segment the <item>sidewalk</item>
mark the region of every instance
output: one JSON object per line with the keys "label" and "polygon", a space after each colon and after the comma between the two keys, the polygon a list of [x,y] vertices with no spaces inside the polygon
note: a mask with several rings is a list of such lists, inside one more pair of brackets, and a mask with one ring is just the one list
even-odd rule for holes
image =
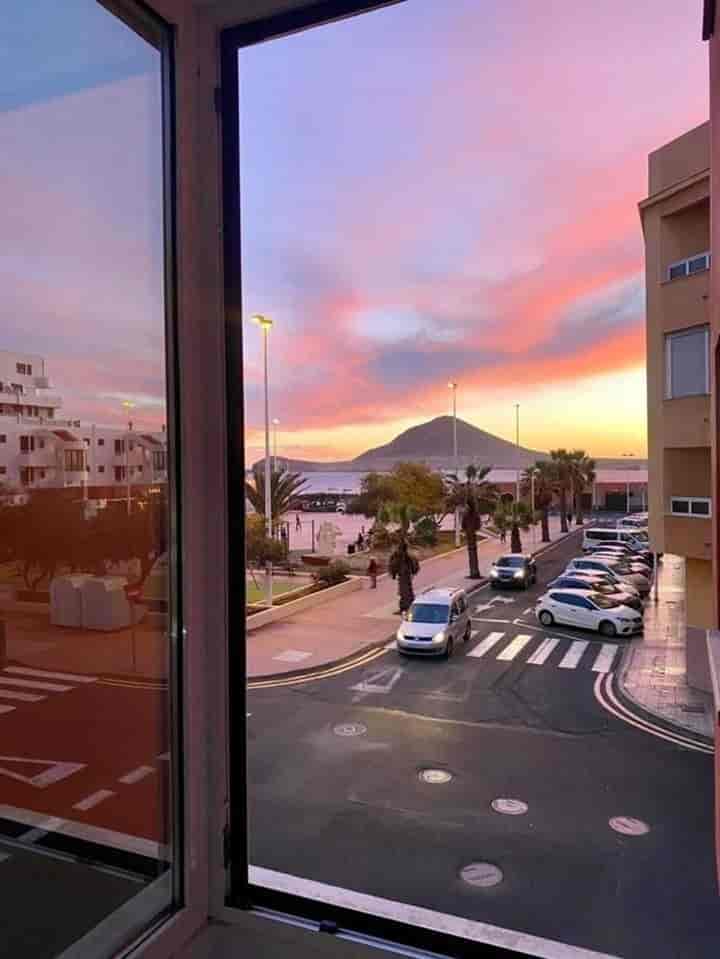
{"label": "sidewalk", "polygon": [[[386,574],[378,579],[377,590],[370,590],[368,584],[361,590],[296,615],[288,619],[267,625],[247,635],[247,658],[249,679],[315,668],[348,658],[366,649],[389,641],[398,627],[397,602],[397,583]],[[463,548],[425,561],[414,581],[415,594],[432,586],[462,586],[469,590],[481,587],[486,580],[467,580],[467,550]],[[480,573],[485,577],[493,560],[509,550],[509,543],[501,544],[497,539],[486,539],[478,545]],[[538,525],[535,544],[530,533],[523,534],[523,546],[526,551],[540,551],[544,546],[540,541],[540,529]],[[556,542],[564,536],[560,531],[560,517],[550,517],[551,542]]]}
{"label": "sidewalk", "polygon": [[691,733],[713,738],[713,704],[711,695],[692,688],[687,683],[686,664],[685,572],[683,559],[667,554],[659,566],[659,599],[657,604],[651,599],[646,609],[643,636],[628,647],[618,675],[620,692],[643,709],[664,721]]}

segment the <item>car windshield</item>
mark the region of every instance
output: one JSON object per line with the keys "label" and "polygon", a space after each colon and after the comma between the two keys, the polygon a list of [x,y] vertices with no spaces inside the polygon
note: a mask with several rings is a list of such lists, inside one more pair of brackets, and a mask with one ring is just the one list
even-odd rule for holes
{"label": "car windshield", "polygon": [[601,609],[608,609],[617,607],[621,605],[618,601],[607,596],[594,593],[591,597],[594,604]]}
{"label": "car windshield", "polygon": [[422,603],[416,603],[411,606],[408,616],[408,621],[417,623],[440,624],[447,623],[449,614],[449,607],[445,605]]}
{"label": "car windshield", "polygon": [[508,556],[500,557],[494,565],[499,566],[516,568],[525,566],[525,558],[520,556],[515,556],[512,555]]}

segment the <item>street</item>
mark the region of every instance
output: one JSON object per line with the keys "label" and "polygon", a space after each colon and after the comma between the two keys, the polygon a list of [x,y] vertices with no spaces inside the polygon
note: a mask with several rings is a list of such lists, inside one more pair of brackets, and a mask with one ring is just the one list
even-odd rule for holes
{"label": "street", "polygon": [[[621,659],[623,641],[605,642],[593,634],[558,628],[542,630],[532,614],[533,601],[579,550],[579,535],[538,557],[538,585],[526,592],[496,593],[484,588],[473,595],[473,635],[466,648],[458,647],[451,661],[402,658],[390,643],[365,665],[334,670],[331,675],[250,685],[249,704],[251,861],[254,865],[339,887],[624,957],[716,956],[720,932],[713,860],[711,756],[624,721],[606,708],[604,686]],[[461,878],[465,878],[485,877],[481,886]]]}

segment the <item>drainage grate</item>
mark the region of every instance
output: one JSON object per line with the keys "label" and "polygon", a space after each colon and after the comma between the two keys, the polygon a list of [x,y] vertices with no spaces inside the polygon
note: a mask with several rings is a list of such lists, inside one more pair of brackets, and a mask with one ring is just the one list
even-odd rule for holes
{"label": "drainage grate", "polygon": [[439,769],[424,769],[419,772],[419,777],[421,781],[431,784],[444,784],[450,782],[453,778],[451,773],[445,770]]}
{"label": "drainage grate", "polygon": [[476,887],[489,888],[499,884],[504,878],[502,870],[497,865],[486,862],[475,862],[467,865],[460,870],[460,878],[465,882]]}
{"label": "drainage grate", "polygon": [[351,737],[363,735],[367,732],[367,728],[364,724],[360,723],[347,722],[334,726],[333,731],[335,735],[343,737]]}
{"label": "drainage grate", "polygon": [[521,800],[505,798],[499,798],[492,801],[491,806],[496,812],[506,815],[512,815],[514,816],[526,814],[528,811],[528,805]]}
{"label": "drainage grate", "polygon": [[631,817],[622,816],[610,818],[609,823],[610,827],[617,832],[624,835],[635,836],[647,835],[650,831],[650,827],[644,822],[638,819]]}

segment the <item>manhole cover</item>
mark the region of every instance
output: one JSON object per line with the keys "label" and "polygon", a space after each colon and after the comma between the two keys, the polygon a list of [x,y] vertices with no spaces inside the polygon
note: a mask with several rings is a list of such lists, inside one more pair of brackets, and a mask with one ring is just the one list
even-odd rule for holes
{"label": "manhole cover", "polygon": [[367,727],[361,723],[347,722],[349,723],[342,723],[334,726],[333,731],[337,736],[346,737],[351,737],[363,735],[367,732]]}
{"label": "manhole cover", "polygon": [[481,862],[476,862],[465,866],[460,872],[460,878],[465,882],[471,885],[486,888],[494,886],[500,883],[503,879],[503,874],[501,869],[497,866],[491,863]]}
{"label": "manhole cover", "polygon": [[444,784],[452,780],[452,774],[445,770],[437,769],[424,769],[418,774],[421,781],[431,784]]}
{"label": "manhole cover", "polygon": [[625,835],[638,836],[648,834],[651,828],[644,822],[638,819],[624,816],[610,818],[609,823],[610,827],[617,832]]}
{"label": "manhole cover", "polygon": [[522,815],[528,813],[528,805],[521,800],[505,798],[499,798],[492,801],[491,806],[496,812],[507,815]]}

